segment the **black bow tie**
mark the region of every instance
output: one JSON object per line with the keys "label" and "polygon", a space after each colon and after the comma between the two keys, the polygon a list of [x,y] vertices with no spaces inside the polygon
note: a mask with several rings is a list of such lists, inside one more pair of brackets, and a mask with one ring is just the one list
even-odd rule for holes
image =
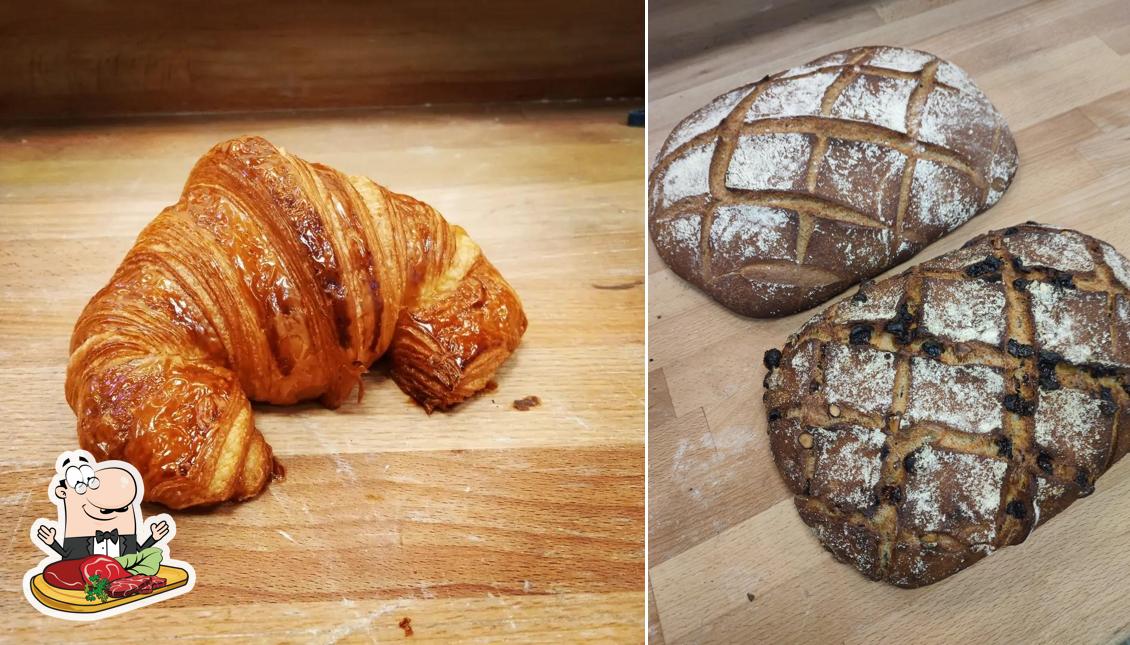
{"label": "black bow tie", "polygon": [[111,531],[96,531],[96,542],[102,542],[108,539],[112,542],[117,543],[119,538],[118,530],[116,528]]}

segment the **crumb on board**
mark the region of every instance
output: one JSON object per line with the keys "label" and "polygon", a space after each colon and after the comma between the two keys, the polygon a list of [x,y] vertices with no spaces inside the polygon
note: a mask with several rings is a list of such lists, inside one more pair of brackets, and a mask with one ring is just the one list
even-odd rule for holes
{"label": "crumb on board", "polygon": [[411,625],[411,618],[407,617],[403,617],[398,624],[398,627],[404,631],[404,635],[408,637],[413,635],[413,629]]}
{"label": "crumb on board", "polygon": [[272,466],[271,475],[272,481],[283,482],[286,478],[286,466],[276,458],[272,457]]}
{"label": "crumb on board", "polygon": [[531,409],[540,405],[541,401],[536,395],[531,395],[520,399],[513,401],[513,408],[520,411],[526,411]]}
{"label": "crumb on board", "polygon": [[747,599],[749,602],[753,602],[755,599],[755,595],[752,593],[747,593],[746,595]]}

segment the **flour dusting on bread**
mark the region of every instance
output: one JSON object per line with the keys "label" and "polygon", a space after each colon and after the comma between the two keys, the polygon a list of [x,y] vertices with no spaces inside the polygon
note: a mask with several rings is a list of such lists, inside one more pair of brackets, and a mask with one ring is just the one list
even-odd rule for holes
{"label": "flour dusting on bread", "polygon": [[1066,388],[1049,392],[1041,391],[1035,422],[1035,438],[1041,447],[1052,451],[1056,457],[1067,460],[1074,466],[1081,466],[1092,472],[1103,465],[1109,444],[1109,433],[1102,412],[1102,401],[1080,390]]}
{"label": "flour dusting on bread", "polygon": [[[684,262],[690,251],[658,242],[655,249],[674,271],[735,311],[757,317],[772,317],[797,312],[900,261],[995,203],[1007,188],[1016,169],[1015,145],[1003,118],[961,70],[924,52],[895,47],[863,47],[828,55],[722,95],[684,120],[669,136],[655,162],[650,180],[650,218],[654,221],[670,217],[672,210],[685,211],[689,203],[703,215],[737,203],[795,209],[803,227],[794,218],[783,224],[778,237],[792,239],[796,252],[785,255],[773,244],[743,252],[739,247],[751,238],[722,239],[707,231],[711,243],[701,263]],[[725,249],[720,274],[710,258],[716,241]],[[738,257],[756,269],[742,272]]]}
{"label": "flour dusting on bread", "polygon": [[909,98],[915,87],[915,82],[904,79],[879,77],[868,75],[860,75],[845,89],[833,106],[832,113],[834,117],[875,124],[902,133],[906,133],[906,117]]}
{"label": "flour dusting on bread", "polygon": [[717,207],[711,230],[711,245],[719,255],[725,253],[734,263],[742,263],[756,258],[793,259],[794,240],[786,234],[786,221],[792,216],[791,212],[783,209],[753,205],[737,204]]}
{"label": "flour dusting on bread", "polygon": [[1130,263],[1109,244],[1103,243],[1100,245],[1102,252],[1103,260],[1110,268],[1116,279],[1125,287],[1130,288]]}
{"label": "flour dusting on bread", "polygon": [[971,543],[991,543],[996,534],[996,516],[1001,500],[1001,488],[1008,463],[1002,460],[936,449],[927,444],[915,452],[914,472],[909,476],[904,507],[914,528],[922,533],[953,531],[956,526],[967,526],[966,539]]}
{"label": "flour dusting on bread", "polygon": [[1005,304],[1004,287],[998,282],[937,280],[931,282],[924,288],[923,323],[926,332],[955,341],[977,341],[994,345],[1000,344],[1006,322],[1003,315]]}
{"label": "flour dusting on bread", "polygon": [[1091,272],[1094,268],[1094,262],[1085,243],[1080,235],[1065,231],[1042,233],[1023,236],[1010,236],[1005,238],[1005,246],[1021,260],[1022,264],[1027,267],[1046,267],[1069,272]]}
{"label": "flour dusting on bread", "polygon": [[947,232],[969,219],[978,208],[977,190],[967,178],[958,171],[948,166],[925,159],[920,159],[915,166],[910,197],[911,202],[910,211],[916,221]]}
{"label": "flour dusting on bread", "polygon": [[879,220],[893,224],[897,215],[898,193],[901,186],[901,177],[907,161],[907,156],[894,149],[868,142],[833,139],[829,143],[817,180],[817,193],[848,205],[862,212],[874,213]]}
{"label": "flour dusting on bread", "polygon": [[935,78],[940,82],[955,88],[965,93],[978,95],[982,95],[982,93],[969,76],[960,68],[946,61],[941,61],[937,69]]}
{"label": "flour dusting on bread", "polygon": [[744,120],[751,121],[763,118],[775,118],[792,116],[819,115],[824,94],[839,74],[834,72],[822,72],[770,84],[753,100]]}
{"label": "flour dusting on bread", "polygon": [[840,345],[831,345],[826,347],[824,368],[825,380],[825,394],[829,403],[841,403],[866,412],[884,412],[890,407],[895,373],[893,353],[876,350],[869,347],[852,347]]}
{"label": "flour dusting on bread", "polygon": [[709,178],[708,171],[715,146],[713,142],[709,144],[693,148],[676,159],[667,169],[663,178],[663,205],[670,205],[682,199],[693,196],[703,195],[709,192]]}
{"label": "flour dusting on bread", "polygon": [[811,150],[810,136],[804,134],[781,133],[743,136],[739,139],[726,174],[726,185],[731,188],[753,190],[792,190],[800,187]]}
{"label": "flour dusting on bread", "polygon": [[900,48],[883,47],[867,61],[870,66],[886,68],[906,72],[920,72],[926,64],[934,60],[934,56],[919,51]]}
{"label": "flour dusting on bread", "polygon": [[1069,494],[1066,485],[1050,480],[1045,477],[1037,477],[1037,492],[1034,502],[1037,517],[1036,524],[1051,518],[1060,502]]}
{"label": "flour dusting on bread", "polygon": [[657,159],[676,149],[692,139],[718,126],[730,113],[736,105],[752,91],[753,86],[745,86],[722,95],[688,117],[675,128],[669,136],[660,154]]}
{"label": "flour dusting on bread", "polygon": [[699,239],[701,232],[701,216],[696,213],[692,213],[660,222],[655,225],[655,238],[657,243],[676,244],[683,250],[687,261],[695,265],[700,262]]}
{"label": "flour dusting on bread", "polygon": [[[831,552],[869,577],[908,587],[930,584],[973,564],[999,548],[1022,542],[1031,531],[1095,489],[1098,478],[1130,449],[1130,434],[1120,427],[1130,419],[1130,293],[1123,281],[1127,261],[1112,247],[1080,233],[1029,223],[979,236],[960,249],[918,265],[893,278],[869,285],[812,318],[787,343],[765,382],[772,451],[795,496],[798,512]],[[802,380],[790,367],[803,352],[807,372]]]}
{"label": "flour dusting on bread", "polygon": [[788,78],[798,76],[831,67],[841,66],[847,63],[850,52],[847,51],[830,54],[810,62],[806,64],[791,68],[780,75],[781,78]]}
{"label": "flour dusting on bread", "polygon": [[[988,147],[992,142],[991,133],[999,122],[984,96],[980,94],[968,94],[944,88],[937,88],[930,94],[924,109],[919,128],[919,138],[923,141],[953,148],[959,148],[972,142]],[[981,130],[981,136],[975,136],[977,130]]]}
{"label": "flour dusting on bread", "polygon": [[1084,293],[1045,282],[1034,282],[1027,288],[1031,294],[1032,308],[1037,338],[1041,345],[1075,363],[1086,363],[1090,362],[1113,363],[1111,330],[1106,295],[1095,293]]}
{"label": "flour dusting on bread", "polygon": [[902,420],[903,427],[922,421],[941,424],[962,432],[985,434],[1001,427],[1002,412],[1001,399],[1004,389],[1004,379],[1000,372],[992,368],[978,365],[950,366],[929,358],[914,357],[910,362],[909,406]]}
{"label": "flour dusting on bread", "polygon": [[903,296],[904,281],[893,280],[869,287],[865,292],[862,288],[859,294],[840,303],[837,308],[836,319],[841,322],[852,321],[872,321],[881,320],[885,321],[895,317],[898,305]]}
{"label": "flour dusting on bread", "polygon": [[833,503],[846,508],[857,510],[865,509],[871,505],[875,487],[879,481],[881,465],[879,455],[886,438],[883,432],[849,424],[832,430],[820,428],[813,431],[814,440],[817,446],[817,468],[812,485],[814,494],[823,496]]}

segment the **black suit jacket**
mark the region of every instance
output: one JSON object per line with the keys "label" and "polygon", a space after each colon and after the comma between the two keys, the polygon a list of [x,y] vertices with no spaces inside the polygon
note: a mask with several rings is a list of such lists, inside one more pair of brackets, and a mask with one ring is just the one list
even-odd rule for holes
{"label": "black suit jacket", "polygon": [[[65,560],[84,558],[94,554],[95,542],[96,538],[92,536],[83,536],[81,537],[65,537],[61,546],[57,540],[49,546]],[[118,540],[120,555],[135,553],[156,543],[152,535],[143,543],[139,546],[135,534],[120,534]]]}

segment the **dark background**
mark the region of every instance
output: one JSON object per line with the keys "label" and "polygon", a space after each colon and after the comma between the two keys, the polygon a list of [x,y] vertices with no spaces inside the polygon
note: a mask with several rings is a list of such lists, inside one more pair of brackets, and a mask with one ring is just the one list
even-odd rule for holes
{"label": "dark background", "polygon": [[65,1],[11,3],[0,9],[0,120],[16,120],[178,112],[230,112],[482,102],[642,97],[644,92],[644,3],[603,0],[496,1],[434,0],[403,2],[325,2],[286,0],[240,0],[226,3],[71,0]]}

